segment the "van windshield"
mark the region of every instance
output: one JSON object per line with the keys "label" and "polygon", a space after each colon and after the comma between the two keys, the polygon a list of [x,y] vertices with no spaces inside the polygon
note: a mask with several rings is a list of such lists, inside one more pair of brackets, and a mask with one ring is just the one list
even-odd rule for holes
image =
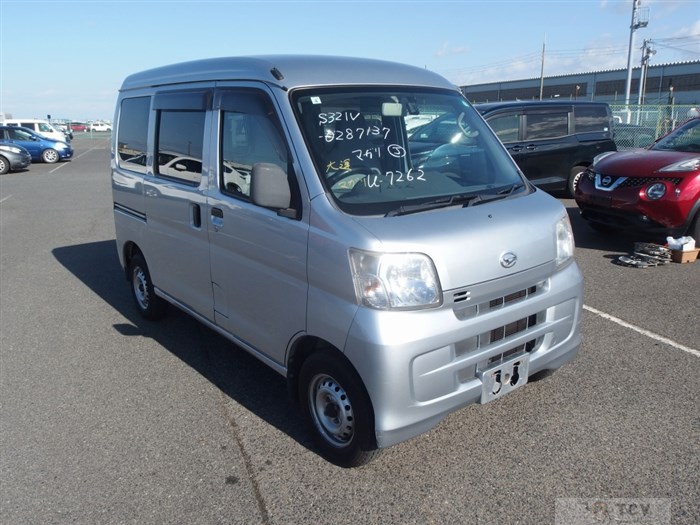
{"label": "van windshield", "polygon": [[530,189],[516,167],[495,136],[468,102],[457,93],[431,90],[372,88],[299,90],[292,95],[295,111],[318,172],[326,188],[342,211],[357,215],[394,214],[409,213],[450,205],[468,205],[511,196]]}

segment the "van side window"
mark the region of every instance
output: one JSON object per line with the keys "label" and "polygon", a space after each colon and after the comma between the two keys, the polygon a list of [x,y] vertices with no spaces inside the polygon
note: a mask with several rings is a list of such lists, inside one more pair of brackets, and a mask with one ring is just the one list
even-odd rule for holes
{"label": "van side window", "polygon": [[186,111],[160,110],[158,117],[158,124],[155,160],[155,171],[158,175],[190,184],[198,185],[201,180],[202,168],[202,158],[205,116],[205,111]]}
{"label": "van side window", "polygon": [[140,173],[146,173],[147,147],[147,137],[150,106],[150,97],[136,97],[122,100],[119,122],[117,133],[117,160],[119,167]]}
{"label": "van side window", "polygon": [[563,112],[533,113],[528,113],[525,115],[526,123],[525,140],[530,140],[545,139],[564,136],[568,135],[568,112],[562,111]]}
{"label": "van side window", "polygon": [[575,133],[610,131],[610,118],[604,106],[577,106],[575,109]]}
{"label": "van side window", "polygon": [[265,94],[254,90],[237,90],[220,93],[219,106],[221,110],[220,177],[220,187],[222,192],[240,198],[248,199],[250,194],[250,174],[255,163],[274,163],[287,172],[288,168],[288,151],[282,130],[272,103]]}
{"label": "van side window", "polygon": [[516,114],[505,114],[495,116],[487,120],[488,124],[502,142],[513,142],[518,140],[519,132],[519,116]]}

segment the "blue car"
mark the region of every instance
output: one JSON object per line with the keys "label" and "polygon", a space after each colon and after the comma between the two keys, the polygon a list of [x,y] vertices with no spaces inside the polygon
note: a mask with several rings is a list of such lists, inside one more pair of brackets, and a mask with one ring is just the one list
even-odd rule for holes
{"label": "blue car", "polygon": [[74,151],[71,145],[65,142],[53,140],[42,136],[27,128],[14,126],[0,126],[0,140],[21,146],[29,152],[33,161],[42,161],[46,163],[55,163],[61,160],[67,160],[72,158]]}

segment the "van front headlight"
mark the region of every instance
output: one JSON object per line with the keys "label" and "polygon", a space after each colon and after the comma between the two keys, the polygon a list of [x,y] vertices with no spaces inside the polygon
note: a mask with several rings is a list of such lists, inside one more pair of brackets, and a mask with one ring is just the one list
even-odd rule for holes
{"label": "van front headlight", "polygon": [[558,267],[566,263],[573,257],[574,251],[574,239],[573,232],[568,215],[564,215],[556,224],[555,232],[556,238],[556,264]]}
{"label": "van front headlight", "polygon": [[383,310],[396,309],[416,309],[433,307],[442,304],[441,288],[433,262],[427,255],[419,253],[377,253],[351,249],[349,256],[356,296],[359,303],[369,307]]}

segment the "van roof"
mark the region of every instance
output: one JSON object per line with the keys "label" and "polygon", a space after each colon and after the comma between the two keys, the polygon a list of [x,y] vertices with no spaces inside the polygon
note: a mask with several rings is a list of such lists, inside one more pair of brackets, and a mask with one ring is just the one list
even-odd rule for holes
{"label": "van roof", "polygon": [[271,55],[267,56],[227,57],[205,59],[169,65],[136,73],[127,77],[122,84],[121,91],[149,87],[197,82],[236,80],[260,81],[291,89],[302,86],[323,85],[404,85],[437,87],[458,90],[458,88],[443,77],[426,69],[388,61],[343,57],[308,55]]}

